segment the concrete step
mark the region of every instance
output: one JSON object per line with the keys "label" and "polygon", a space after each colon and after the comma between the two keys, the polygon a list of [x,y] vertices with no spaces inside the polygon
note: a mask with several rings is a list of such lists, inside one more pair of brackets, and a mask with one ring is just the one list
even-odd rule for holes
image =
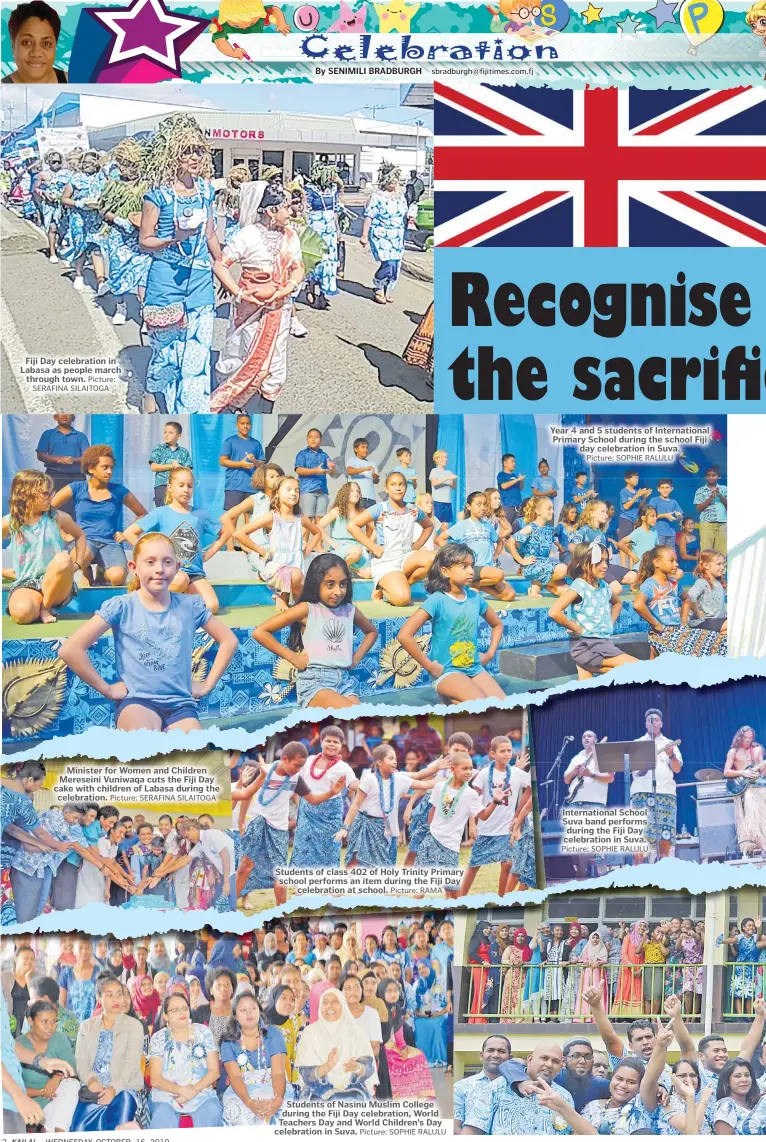
{"label": "concrete step", "polygon": [[[498,666],[502,675],[531,682],[549,682],[555,678],[576,676],[576,667],[569,653],[569,640],[558,640],[545,644],[501,650],[498,659]],[[623,652],[640,659],[649,659],[649,645],[647,635],[635,634],[619,636],[612,640]]]}

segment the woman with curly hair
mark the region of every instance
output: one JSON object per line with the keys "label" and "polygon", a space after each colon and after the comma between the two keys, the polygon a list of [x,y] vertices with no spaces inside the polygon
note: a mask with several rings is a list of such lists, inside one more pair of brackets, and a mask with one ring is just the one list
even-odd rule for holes
{"label": "woman with curly hair", "polygon": [[[2,521],[2,538],[10,540],[14,581],[7,601],[7,613],[18,623],[24,624],[33,622],[52,623],[57,619],[53,608],[65,605],[74,594],[74,572],[82,568],[86,555],[86,542],[84,532],[67,513],[52,508],[53,482],[49,475],[30,469],[18,472],[11,483],[8,514]],[[74,539],[74,549],[71,555],[67,550],[68,539]]]}
{"label": "woman with curly hair", "polygon": [[144,173],[150,187],[144,199],[139,238],[140,247],[153,257],[147,281],[144,317],[152,350],[146,381],[147,391],[143,412],[158,411],[157,398],[162,398],[167,413],[210,412],[211,358],[215,311],[213,262],[222,257],[213,218],[212,158],[200,126],[191,115],[177,114],[163,120],[147,148]]}
{"label": "woman with curly hair", "polygon": [[724,770],[728,790],[733,796],[737,842],[744,857],[748,859],[757,851],[766,852],[766,760],[763,747],[756,741],[754,728],[744,725],[737,730],[726,758]]}
{"label": "woman with curly hair", "polygon": [[113,150],[111,156],[116,168],[117,177],[108,178],[101,200],[99,212],[104,221],[102,247],[107,259],[108,269],[107,286],[116,299],[116,307],[111,323],[116,326],[125,324],[127,316],[127,295],[135,293],[142,305],[152,256],[139,248],[138,232],[141,221],[143,200],[147,189],[142,177],[144,150],[136,138],[124,138]]}
{"label": "woman with curly hair", "polygon": [[[371,578],[370,561],[369,553],[358,543],[353,540],[348,531],[348,520],[353,521],[361,512],[360,505],[362,497],[360,486],[356,481],[349,481],[340,488],[328,513],[316,524],[323,533],[325,542],[328,548],[342,557],[354,575],[359,578]],[[372,536],[373,524],[368,524],[365,530],[368,536]]]}

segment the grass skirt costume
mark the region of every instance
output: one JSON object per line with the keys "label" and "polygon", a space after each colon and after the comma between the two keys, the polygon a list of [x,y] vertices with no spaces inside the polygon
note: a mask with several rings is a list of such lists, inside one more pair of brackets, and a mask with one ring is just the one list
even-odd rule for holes
{"label": "grass skirt costume", "polygon": [[[249,876],[241,895],[260,889],[271,889],[274,884],[276,867],[287,867],[288,859],[289,830],[280,830],[275,828],[263,817],[259,815],[251,819],[238,845],[235,836],[235,850],[239,849],[242,855],[252,860],[254,866]],[[240,852],[235,853],[239,861]]]}
{"label": "grass skirt costume", "polygon": [[424,795],[419,798],[412,810],[409,827],[409,851],[417,853],[422,842],[429,832],[428,821],[430,802],[428,796]]}
{"label": "grass skirt costume", "polygon": [[645,808],[647,812],[647,829],[646,836],[651,843],[662,841],[674,843],[676,839],[677,805],[677,798],[673,795],[658,793],[639,792],[630,797],[631,808]]}
{"label": "grass skirt costume", "polygon": [[766,852],[766,784],[760,784],[764,780],[760,778],[755,782],[749,782],[743,793],[735,795],[734,802],[735,826],[739,847],[745,855],[756,849]]}
{"label": "grass skirt costume", "polygon": [[479,867],[500,862],[511,862],[513,854],[508,833],[496,836],[478,835],[473,845],[469,862],[469,867]]}
{"label": "grass skirt costume", "polygon": [[[163,396],[167,413],[210,412],[211,360],[215,310],[212,263],[203,222],[180,246],[170,246],[153,252],[147,282],[144,314],[152,353],[146,380],[148,392]],[[204,180],[196,180],[194,194],[180,197],[172,186],[165,185],[152,188],[145,198],[160,210],[156,233],[161,238],[172,237],[180,219],[204,212],[206,220],[210,215],[214,194],[212,187]]]}
{"label": "grass skirt costume", "polygon": [[381,817],[373,817],[359,810],[350,829],[347,842],[346,865],[354,856],[358,865],[369,867],[395,867],[397,860],[397,837],[386,838],[386,820]]}
{"label": "grass skirt costume", "polygon": [[290,863],[290,868],[339,868],[341,859],[341,844],[334,842],[333,837],[343,826],[343,796],[337,795],[318,805],[312,805],[304,800],[300,801]]}

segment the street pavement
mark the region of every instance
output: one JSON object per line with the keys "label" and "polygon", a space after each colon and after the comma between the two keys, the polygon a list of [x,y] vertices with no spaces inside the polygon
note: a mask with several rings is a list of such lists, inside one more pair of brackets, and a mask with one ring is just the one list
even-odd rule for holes
{"label": "street pavement", "polygon": [[[1,361],[3,409],[7,412],[50,412],[60,410],[62,392],[67,393],[66,407],[73,412],[121,412],[139,411],[150,352],[140,336],[137,310],[131,299],[126,326],[111,326],[115,303],[111,295],[97,300],[92,289],[77,293],[71,283],[72,271],[62,264],[51,265],[44,252],[46,243],[40,231],[4,208],[0,212],[0,253],[3,270],[2,302],[3,348]],[[347,252],[346,273],[328,310],[314,310],[299,300],[296,314],[309,331],[305,338],[290,338],[288,378],[274,411],[284,413],[380,411],[415,414],[432,411],[433,385],[431,375],[405,364],[401,355],[433,295],[433,255],[408,244],[402,273],[392,303],[384,306],[373,303],[372,277],[377,263],[359,244],[360,218],[345,237]],[[82,378],[89,368],[76,360],[65,366],[56,392],[43,380],[30,376],[28,359],[93,358],[119,363],[122,375],[96,377],[97,391],[87,391]],[[225,340],[229,304],[220,304],[215,324],[213,361]],[[86,270],[86,281],[95,286],[95,278]]]}

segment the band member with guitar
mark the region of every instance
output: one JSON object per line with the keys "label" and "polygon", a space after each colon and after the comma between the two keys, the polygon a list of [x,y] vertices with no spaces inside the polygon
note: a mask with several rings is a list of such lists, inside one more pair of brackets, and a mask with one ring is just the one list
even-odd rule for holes
{"label": "band member with guitar", "polygon": [[[676,839],[677,811],[677,798],[675,775],[681,771],[683,760],[678,747],[681,741],[672,741],[662,734],[663,716],[660,710],[652,708],[646,711],[645,722],[647,731],[639,740],[654,741],[656,758],[654,774],[650,771],[644,774],[634,773],[630,789],[631,808],[647,809],[647,837],[651,845],[656,843],[658,857],[669,856]],[[637,853],[633,855],[633,864],[642,864],[646,853]]]}
{"label": "band member with guitar", "polygon": [[565,798],[565,805],[579,808],[605,808],[608,797],[608,786],[614,781],[614,773],[600,773],[594,747],[607,741],[606,736],[597,743],[597,735],[589,729],[582,734],[583,749],[571,759],[563,777],[564,782],[568,787],[568,792]]}
{"label": "band member with guitar", "polygon": [[724,775],[727,779],[727,790],[734,798],[735,823],[738,845],[744,857],[749,858],[757,849],[766,852],[766,761],[763,748],[755,739],[755,731],[748,725],[738,728],[725,762]]}

